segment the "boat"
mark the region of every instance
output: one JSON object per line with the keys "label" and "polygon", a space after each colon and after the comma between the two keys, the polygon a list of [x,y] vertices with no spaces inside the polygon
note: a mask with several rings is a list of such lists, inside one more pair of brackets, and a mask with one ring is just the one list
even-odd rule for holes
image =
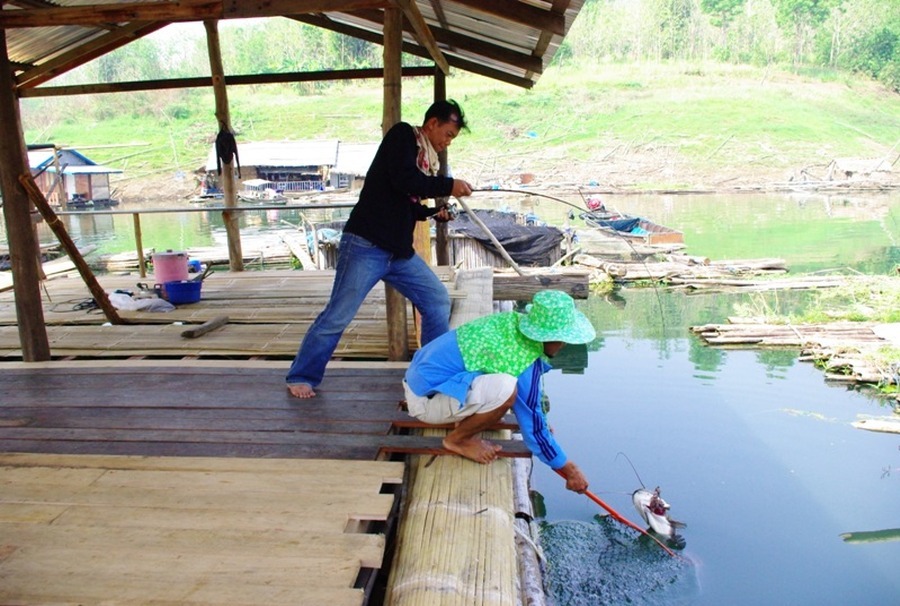
{"label": "boat", "polygon": [[287,204],[288,199],[283,193],[276,188],[276,183],[262,179],[251,179],[244,182],[244,189],[237,193],[237,198],[242,202],[250,204],[265,205],[282,205]]}
{"label": "boat", "polygon": [[608,234],[625,239],[630,242],[656,245],[657,244],[684,244],[683,232],[654,222],[646,218],[604,211],[582,212],[580,216],[586,224]]}
{"label": "boat", "polygon": [[[254,192],[243,191],[237,194],[238,200],[246,204],[265,205],[286,205],[288,201],[287,197],[272,190],[266,190],[266,192]],[[267,192],[272,192],[270,195]]]}

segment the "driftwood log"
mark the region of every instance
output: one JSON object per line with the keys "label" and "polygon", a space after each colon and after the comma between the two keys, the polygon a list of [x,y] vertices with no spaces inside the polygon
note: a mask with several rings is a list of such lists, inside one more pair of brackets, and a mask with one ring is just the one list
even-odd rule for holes
{"label": "driftwood log", "polygon": [[[598,270],[617,282],[657,281],[692,289],[708,289],[714,287],[768,288],[772,280],[754,281],[747,278],[751,276],[785,274],[787,270],[785,261],[781,259],[732,260],[712,261],[706,258],[679,254],[666,255],[665,261],[611,261],[584,254],[574,255],[574,262],[578,265]],[[804,280],[796,286],[789,286],[779,283],[778,288],[806,288],[835,285],[839,283],[839,279],[817,278],[811,282]]]}

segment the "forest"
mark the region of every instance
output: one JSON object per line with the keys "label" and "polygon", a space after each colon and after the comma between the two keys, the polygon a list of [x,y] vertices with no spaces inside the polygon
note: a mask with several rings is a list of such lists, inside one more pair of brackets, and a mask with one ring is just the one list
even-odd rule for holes
{"label": "forest", "polygon": [[[712,61],[759,66],[789,66],[794,70],[841,70],[863,74],[900,93],[900,3],[896,0],[587,0],[554,59],[556,65],[587,61],[622,63],[673,61],[691,62]],[[223,23],[223,61],[229,74],[273,73],[378,67],[382,64],[380,46],[285,18]],[[59,79],[54,84],[123,81],[208,75],[209,67],[203,27],[198,27],[191,33],[168,38],[149,36],[108,54]],[[422,64],[425,60],[406,56],[406,65]],[[299,88],[329,85],[302,83]]]}

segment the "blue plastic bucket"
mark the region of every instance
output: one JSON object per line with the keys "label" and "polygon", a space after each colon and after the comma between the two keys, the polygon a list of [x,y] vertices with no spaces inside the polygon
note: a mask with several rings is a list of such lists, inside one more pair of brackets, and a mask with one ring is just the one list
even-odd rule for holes
{"label": "blue plastic bucket", "polygon": [[172,281],[163,283],[163,297],[171,303],[176,305],[194,303],[200,300],[202,282],[198,280],[194,281],[180,280],[182,281]]}

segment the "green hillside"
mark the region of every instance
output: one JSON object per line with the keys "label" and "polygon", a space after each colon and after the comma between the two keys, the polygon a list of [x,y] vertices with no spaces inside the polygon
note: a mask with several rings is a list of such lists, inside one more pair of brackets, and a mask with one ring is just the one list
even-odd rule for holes
{"label": "green hillside", "polygon": [[[814,177],[821,175],[834,157],[896,158],[900,152],[900,95],[870,80],[847,75],[805,76],[778,70],[715,63],[697,64],[652,63],[603,65],[583,64],[548,70],[532,90],[528,91],[457,71],[448,79],[448,95],[462,103],[472,128],[450,148],[454,173],[479,184],[514,181],[522,173],[533,173],[539,181],[559,183],[597,183],[623,188],[725,188],[738,183],[784,181],[805,169]],[[125,169],[125,184],[191,174],[203,164],[216,133],[212,89],[187,90],[21,100],[27,142],[49,142],[76,147],[98,162]],[[348,142],[379,141],[382,91],[378,80],[366,80],[303,93],[283,85],[229,88],[232,121],[239,142],[284,139],[335,138]],[[404,120],[418,123],[432,95],[431,79],[404,80]]]}

